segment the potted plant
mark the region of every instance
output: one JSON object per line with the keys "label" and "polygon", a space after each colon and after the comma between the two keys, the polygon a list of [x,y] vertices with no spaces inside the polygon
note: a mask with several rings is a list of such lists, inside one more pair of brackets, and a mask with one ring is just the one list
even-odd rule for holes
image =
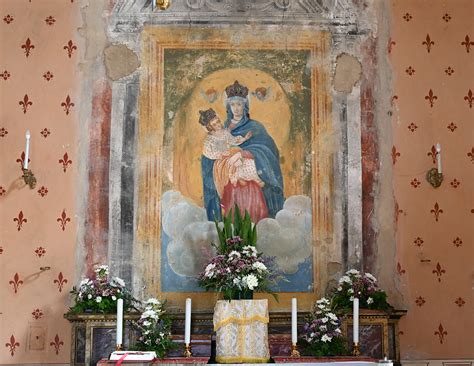
{"label": "potted plant", "polygon": [[172,319],[166,312],[166,302],[162,302],[155,298],[150,298],[144,302],[140,308],[141,313],[140,318],[132,323],[132,326],[138,331],[138,337],[133,349],[139,351],[152,351],[156,353],[157,357],[164,358],[169,350],[175,346],[172,341],[171,336],[171,331]]}
{"label": "potted plant", "polygon": [[93,313],[108,314],[112,314],[116,313],[117,305],[117,300],[121,298],[124,300],[124,310],[127,311],[134,308],[136,301],[126,287],[125,283],[121,278],[117,277],[109,278],[109,269],[107,265],[102,265],[95,268],[94,277],[90,279],[86,278],[82,280],[77,288],[75,286],[71,291],[74,304],[70,308],[68,314]]}
{"label": "potted plant", "polygon": [[337,315],[332,312],[329,299],[323,298],[316,302],[310,315],[308,316],[304,325],[302,337],[299,342],[302,346],[302,351],[303,355],[318,356],[337,356],[347,354],[346,342],[342,334],[341,328],[341,322]]}
{"label": "potted plant", "polygon": [[200,286],[208,290],[215,290],[223,293],[226,300],[237,299],[252,299],[254,291],[265,292],[270,292],[270,285],[276,281],[277,277],[271,269],[273,265],[271,259],[263,257],[262,253],[258,252],[256,248],[257,235],[256,230],[256,225],[251,221],[250,216],[246,211],[243,217],[237,205],[224,218],[223,222],[215,222],[220,243],[212,245],[216,248],[216,254],[210,261],[198,277]]}

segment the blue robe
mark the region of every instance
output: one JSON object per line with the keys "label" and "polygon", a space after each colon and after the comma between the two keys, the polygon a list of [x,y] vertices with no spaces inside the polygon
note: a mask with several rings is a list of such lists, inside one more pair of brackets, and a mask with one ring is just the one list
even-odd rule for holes
{"label": "blue robe", "polygon": [[[245,136],[247,132],[252,131],[252,137],[238,146],[243,150],[251,152],[255,160],[257,172],[260,178],[265,184],[262,190],[264,195],[268,210],[269,217],[274,218],[277,212],[283,208],[284,199],[283,192],[283,180],[280,166],[279,155],[279,151],[272,137],[268,134],[264,126],[259,122],[248,118],[248,105],[246,104],[243,118],[231,132],[232,136]],[[204,201],[207,214],[209,220],[222,220],[220,201],[214,182],[213,171],[214,161],[202,155],[201,158],[201,168],[203,183]],[[224,125],[228,127],[232,118],[232,113],[229,106],[227,110],[228,117]]]}

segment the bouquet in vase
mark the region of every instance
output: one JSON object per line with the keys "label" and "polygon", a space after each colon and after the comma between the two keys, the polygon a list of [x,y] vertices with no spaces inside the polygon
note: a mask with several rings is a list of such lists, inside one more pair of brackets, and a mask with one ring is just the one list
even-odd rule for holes
{"label": "bouquet in vase", "polygon": [[109,278],[109,269],[107,265],[102,265],[95,268],[95,274],[93,278],[86,278],[81,281],[78,288],[74,287],[71,291],[74,303],[74,305],[70,308],[69,313],[75,314],[82,313],[102,313],[111,314],[116,313],[117,304],[117,300],[121,298],[124,300],[124,310],[127,311],[134,308],[136,301],[126,287],[124,281],[118,277]]}
{"label": "bouquet in vase", "polygon": [[222,223],[216,222],[216,227],[219,238],[219,245],[214,245],[217,254],[212,258],[198,278],[200,286],[208,290],[212,289],[223,293],[226,300],[237,299],[251,299],[254,291],[265,292],[270,292],[270,285],[276,281],[279,276],[272,274],[273,263],[270,258],[265,258],[257,250],[255,246],[257,237],[255,224],[251,222],[248,212],[242,217],[239,208],[235,205],[234,211],[230,210]]}
{"label": "bouquet in vase", "polygon": [[388,304],[386,293],[378,287],[376,278],[371,273],[362,273],[354,269],[350,269],[339,280],[338,286],[334,291],[332,299],[332,304],[334,309],[348,311],[352,310],[354,297],[359,298],[359,303],[361,308],[381,310],[388,310],[392,307]]}
{"label": "bouquet in vase", "polygon": [[155,298],[150,298],[142,304],[142,312],[139,320],[133,323],[133,327],[138,331],[138,337],[137,342],[134,347],[135,350],[142,351],[154,351],[159,358],[164,358],[168,350],[174,347],[171,338],[171,331],[172,319],[166,312],[166,302],[161,302]]}
{"label": "bouquet in vase", "polygon": [[303,329],[303,336],[301,340],[303,347],[303,354],[314,356],[334,356],[346,354],[346,344],[340,328],[340,319],[331,311],[330,302],[327,298],[322,298],[316,302],[313,310],[308,317]]}

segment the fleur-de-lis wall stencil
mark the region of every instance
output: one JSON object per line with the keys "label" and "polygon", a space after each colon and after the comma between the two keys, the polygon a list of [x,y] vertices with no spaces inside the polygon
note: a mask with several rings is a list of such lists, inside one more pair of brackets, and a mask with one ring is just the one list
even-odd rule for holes
{"label": "fleur-de-lis wall stencil", "polygon": [[464,40],[465,41],[461,42],[461,45],[465,46],[467,54],[468,53],[470,52],[470,48],[473,44],[474,46],[474,41],[471,41],[469,35],[466,35]]}
{"label": "fleur-de-lis wall stencil", "polygon": [[54,347],[56,355],[58,355],[60,350],[60,347],[65,344],[63,343],[65,342],[61,341],[57,333],[53,341],[51,343],[50,341],[50,346]]}
{"label": "fleur-de-lis wall stencil", "polygon": [[[20,164],[20,170],[22,170],[24,166],[25,158],[25,152],[23,151],[20,156],[21,157],[17,159],[16,162]],[[28,163],[32,162],[31,161],[31,159],[28,159]]]}
{"label": "fleur-de-lis wall stencil", "polygon": [[474,97],[471,89],[470,88],[467,94],[464,98],[464,100],[466,100],[468,102],[469,108],[472,108],[473,102],[474,101]]}
{"label": "fleur-de-lis wall stencil", "polygon": [[436,202],[434,206],[434,209],[431,209],[430,212],[434,214],[435,218],[435,221],[438,222],[440,213],[441,214],[442,212],[443,214],[443,210],[441,209],[440,208],[437,202]]}
{"label": "fleur-de-lis wall stencil", "polygon": [[438,262],[435,269],[431,272],[437,276],[438,282],[441,282],[441,276],[446,273],[446,270],[442,268],[439,262]]}
{"label": "fleur-de-lis wall stencil", "polygon": [[397,158],[401,156],[400,151],[399,153],[394,145],[392,148],[392,154],[391,152],[393,166],[397,162]]}
{"label": "fleur-de-lis wall stencil", "polygon": [[19,105],[22,107],[24,115],[25,114],[26,114],[28,110],[29,107],[33,105],[32,101],[29,98],[27,94],[25,94],[23,100],[21,100],[19,101]]}
{"label": "fleur-de-lis wall stencil", "polygon": [[433,144],[431,148],[431,149],[427,154],[427,156],[431,156],[432,160],[432,163],[435,164],[437,163],[437,159],[438,151],[437,151],[435,146]]}
{"label": "fleur-de-lis wall stencil", "polygon": [[15,274],[12,281],[11,279],[9,282],[9,284],[13,286],[14,291],[15,295],[17,293],[20,286],[21,285],[24,283],[20,278],[18,274],[19,273],[15,273]]}
{"label": "fleur-de-lis wall stencil", "polygon": [[61,214],[61,215],[57,220],[60,224],[62,231],[65,231],[66,225],[67,223],[71,221],[71,220],[67,215],[64,208]]}
{"label": "fleur-de-lis wall stencil", "polygon": [[65,173],[69,165],[72,164],[72,160],[70,160],[67,153],[65,153],[62,159],[59,159],[59,163],[62,164],[63,168],[63,172]]}
{"label": "fleur-de-lis wall stencil", "polygon": [[397,263],[397,272],[400,276],[406,273],[406,270],[402,268],[401,264],[398,261]]}
{"label": "fleur-de-lis wall stencil", "polygon": [[437,331],[434,332],[434,335],[438,336],[440,344],[443,344],[444,338],[444,337],[448,335],[448,333],[443,327],[441,323],[440,323]]}
{"label": "fleur-de-lis wall stencil", "polygon": [[64,285],[65,284],[69,281],[63,276],[62,272],[60,272],[57,279],[54,280],[53,283],[57,284],[59,292],[62,292],[62,289]]}
{"label": "fleur-de-lis wall stencil", "polygon": [[431,49],[431,47],[435,44],[434,41],[432,41],[428,33],[425,40],[425,41],[422,42],[422,45],[425,45],[427,49],[427,52],[430,53]]}
{"label": "fleur-de-lis wall stencil", "polygon": [[20,211],[18,215],[18,217],[13,218],[13,221],[17,223],[17,231],[20,231],[23,225],[23,224],[27,223],[27,220],[22,211]]}
{"label": "fleur-de-lis wall stencil", "polygon": [[75,45],[74,44],[72,40],[69,40],[67,44],[63,47],[67,52],[68,57],[71,58],[74,51],[75,50],[77,50],[77,46]]}
{"label": "fleur-de-lis wall stencil", "polygon": [[31,50],[35,48],[35,47],[31,42],[30,38],[27,38],[27,39],[24,44],[21,45],[21,48],[24,49],[24,50],[26,57],[29,57]]}
{"label": "fleur-de-lis wall stencil", "polygon": [[5,345],[8,349],[9,347],[9,351],[12,357],[13,356],[14,356],[17,347],[20,347],[20,343],[16,341],[16,340],[14,336],[15,335],[11,335],[10,340],[11,341],[5,344]]}
{"label": "fleur-de-lis wall stencil", "polygon": [[387,50],[389,54],[392,52],[393,46],[397,45],[396,44],[396,42],[391,39],[393,38],[389,38],[387,46]]}
{"label": "fleur-de-lis wall stencil", "polygon": [[473,162],[474,164],[474,146],[473,148],[472,146],[471,151],[470,150],[467,154],[467,155],[470,159],[472,164]]}
{"label": "fleur-de-lis wall stencil", "polygon": [[62,108],[63,107],[66,114],[67,116],[69,113],[71,108],[74,107],[74,103],[71,100],[70,96],[68,94],[64,103],[63,101],[61,104]]}
{"label": "fleur-de-lis wall stencil", "polygon": [[429,94],[425,96],[425,100],[428,100],[429,103],[431,108],[434,106],[434,101],[438,99],[438,98],[433,92],[431,88],[428,93]]}

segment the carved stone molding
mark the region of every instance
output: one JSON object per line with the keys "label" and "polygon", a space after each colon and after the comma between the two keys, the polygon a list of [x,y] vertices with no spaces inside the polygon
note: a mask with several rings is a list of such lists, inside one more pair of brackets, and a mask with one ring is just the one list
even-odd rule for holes
{"label": "carved stone molding", "polygon": [[205,24],[209,23],[218,24],[242,24],[256,22],[263,24],[293,25],[297,24],[329,29],[337,27],[339,31],[352,31],[356,28],[356,9],[350,0],[172,0],[171,5],[165,12],[153,7],[152,0],[117,0],[113,10],[109,30],[113,33],[139,33],[144,25],[167,24]]}

